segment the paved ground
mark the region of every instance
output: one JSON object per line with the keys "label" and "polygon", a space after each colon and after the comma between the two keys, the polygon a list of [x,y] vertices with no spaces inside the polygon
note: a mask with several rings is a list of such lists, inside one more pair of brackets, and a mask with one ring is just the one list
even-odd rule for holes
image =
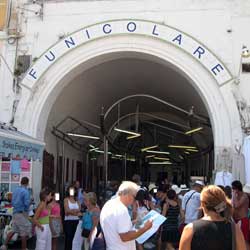
{"label": "paved ground", "polygon": [[[27,248],[30,250],[35,250],[36,242],[36,240],[34,236],[33,238],[29,239],[27,243]],[[15,244],[11,245],[10,244],[8,249],[15,250],[21,250],[21,242],[19,241],[18,240]],[[63,250],[64,248],[64,238],[62,237],[58,239],[58,250]]]}
{"label": "paved ground", "polygon": [[[35,237],[34,237],[29,240],[28,241],[28,246],[27,246],[29,250],[35,250],[35,247],[36,241]],[[14,244],[9,246],[9,249],[14,250],[21,250],[21,242],[19,241]],[[60,239],[59,237],[58,244],[58,250],[63,250],[64,248],[64,239],[62,236]],[[146,250],[156,250],[156,247],[152,248],[143,248]],[[163,248],[161,249],[166,249],[164,248]]]}

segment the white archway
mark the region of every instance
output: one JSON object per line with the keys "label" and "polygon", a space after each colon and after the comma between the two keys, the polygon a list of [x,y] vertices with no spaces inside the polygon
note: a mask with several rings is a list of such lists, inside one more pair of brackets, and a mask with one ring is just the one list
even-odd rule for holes
{"label": "white archway", "polygon": [[[161,37],[154,35],[160,33],[160,27],[156,27],[154,23],[144,22],[152,27],[150,36],[144,35],[148,30],[148,26],[141,32],[130,34],[135,27],[130,23],[129,29],[111,35],[105,33],[96,37],[92,41],[84,42],[76,47],[76,41],[80,39],[79,35],[85,30],[85,35],[90,36],[91,26],[75,33],[75,39],[72,34],[65,40],[60,42],[46,52],[30,70],[23,81],[23,85],[28,87],[23,89],[22,97],[15,118],[15,125],[23,131],[33,136],[43,140],[48,117],[50,111],[56,99],[62,90],[75,76],[96,65],[110,60],[127,52],[135,52],[158,62],[171,64],[176,70],[188,78],[200,95],[207,108],[212,124],[215,148],[220,147],[231,147],[236,143],[241,142],[242,138],[239,115],[231,90],[230,82],[232,78],[230,73],[218,58],[217,58],[204,46],[193,47],[190,41],[198,43],[196,40],[183,33],[189,39],[188,48],[181,48],[180,31],[168,28],[177,32],[171,35],[173,39],[169,42]],[[110,32],[111,28],[117,28],[120,21],[112,22],[102,24],[102,31]],[[209,55],[208,59],[202,57],[203,51],[209,51]],[[216,66],[221,65],[218,67],[211,67],[207,64],[206,60]],[[193,53],[188,53],[189,47],[192,49]],[[71,49],[66,51],[65,46]],[[140,27],[144,21],[140,21]],[[61,48],[63,52],[59,53]]]}

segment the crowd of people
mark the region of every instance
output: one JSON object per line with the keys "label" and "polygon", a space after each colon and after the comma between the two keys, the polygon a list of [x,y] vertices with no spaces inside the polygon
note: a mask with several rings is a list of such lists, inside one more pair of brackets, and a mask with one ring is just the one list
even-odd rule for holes
{"label": "crowd of people", "polygon": [[[12,199],[13,210],[12,229],[1,248],[2,250],[7,249],[8,244],[15,233],[19,234],[23,250],[27,250],[27,239],[33,233],[36,237],[36,250],[57,250],[59,237],[64,233],[64,250],[104,250],[100,248],[95,248],[94,241],[98,231],[105,239],[105,249],[110,250],[141,250],[150,248],[172,250],[178,249],[183,250],[249,250],[250,232],[249,216],[250,200],[250,186],[247,185],[243,187],[240,181],[234,181],[231,187],[226,187],[211,185],[206,187],[200,179],[192,183],[190,190],[186,185],[177,186],[170,183],[161,183],[157,186],[152,182],[147,187],[141,184],[139,175],[135,175],[132,181],[123,181],[113,192],[111,197],[102,207],[98,205],[98,196],[93,192],[84,192],[78,180],[68,187],[62,206],[58,203],[57,193],[48,188],[43,188],[40,193],[40,202],[36,208],[33,217],[29,217],[30,199],[28,190],[29,178],[23,177],[21,181],[21,186],[14,191]],[[151,210],[155,210],[167,219],[151,237],[143,243],[139,244],[136,239],[147,231],[151,229],[154,223],[151,219],[143,223],[143,219]]]}

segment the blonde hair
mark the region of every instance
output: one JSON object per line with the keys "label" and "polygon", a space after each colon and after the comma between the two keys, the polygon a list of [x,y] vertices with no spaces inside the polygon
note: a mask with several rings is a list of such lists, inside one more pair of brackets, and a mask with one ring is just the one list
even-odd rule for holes
{"label": "blonde hair", "polygon": [[97,203],[97,197],[95,193],[94,192],[90,192],[85,195],[86,199],[88,199],[92,205],[96,205]]}
{"label": "blonde hair", "polygon": [[220,215],[220,216],[225,218],[228,222],[231,218],[232,214],[232,206],[230,201],[226,196],[223,190],[220,188],[214,185],[210,185],[208,186],[203,188],[202,192],[201,193],[201,206],[207,210],[209,211],[213,211]]}

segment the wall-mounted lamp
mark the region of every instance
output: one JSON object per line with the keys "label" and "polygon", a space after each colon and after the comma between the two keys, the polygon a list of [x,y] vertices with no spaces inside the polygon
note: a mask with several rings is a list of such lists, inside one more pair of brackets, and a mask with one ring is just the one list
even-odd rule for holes
{"label": "wall-mounted lamp", "polygon": [[243,57],[244,59],[250,57],[250,52],[246,45],[242,45],[242,49],[240,55],[240,63],[239,67],[238,74],[235,80],[235,83],[238,84],[240,83],[240,76],[242,72],[243,66],[244,65],[246,65],[243,62]]}
{"label": "wall-mounted lamp", "polygon": [[248,46],[243,45],[242,48],[241,56],[244,58],[250,57],[250,52],[248,48],[246,47]]}

